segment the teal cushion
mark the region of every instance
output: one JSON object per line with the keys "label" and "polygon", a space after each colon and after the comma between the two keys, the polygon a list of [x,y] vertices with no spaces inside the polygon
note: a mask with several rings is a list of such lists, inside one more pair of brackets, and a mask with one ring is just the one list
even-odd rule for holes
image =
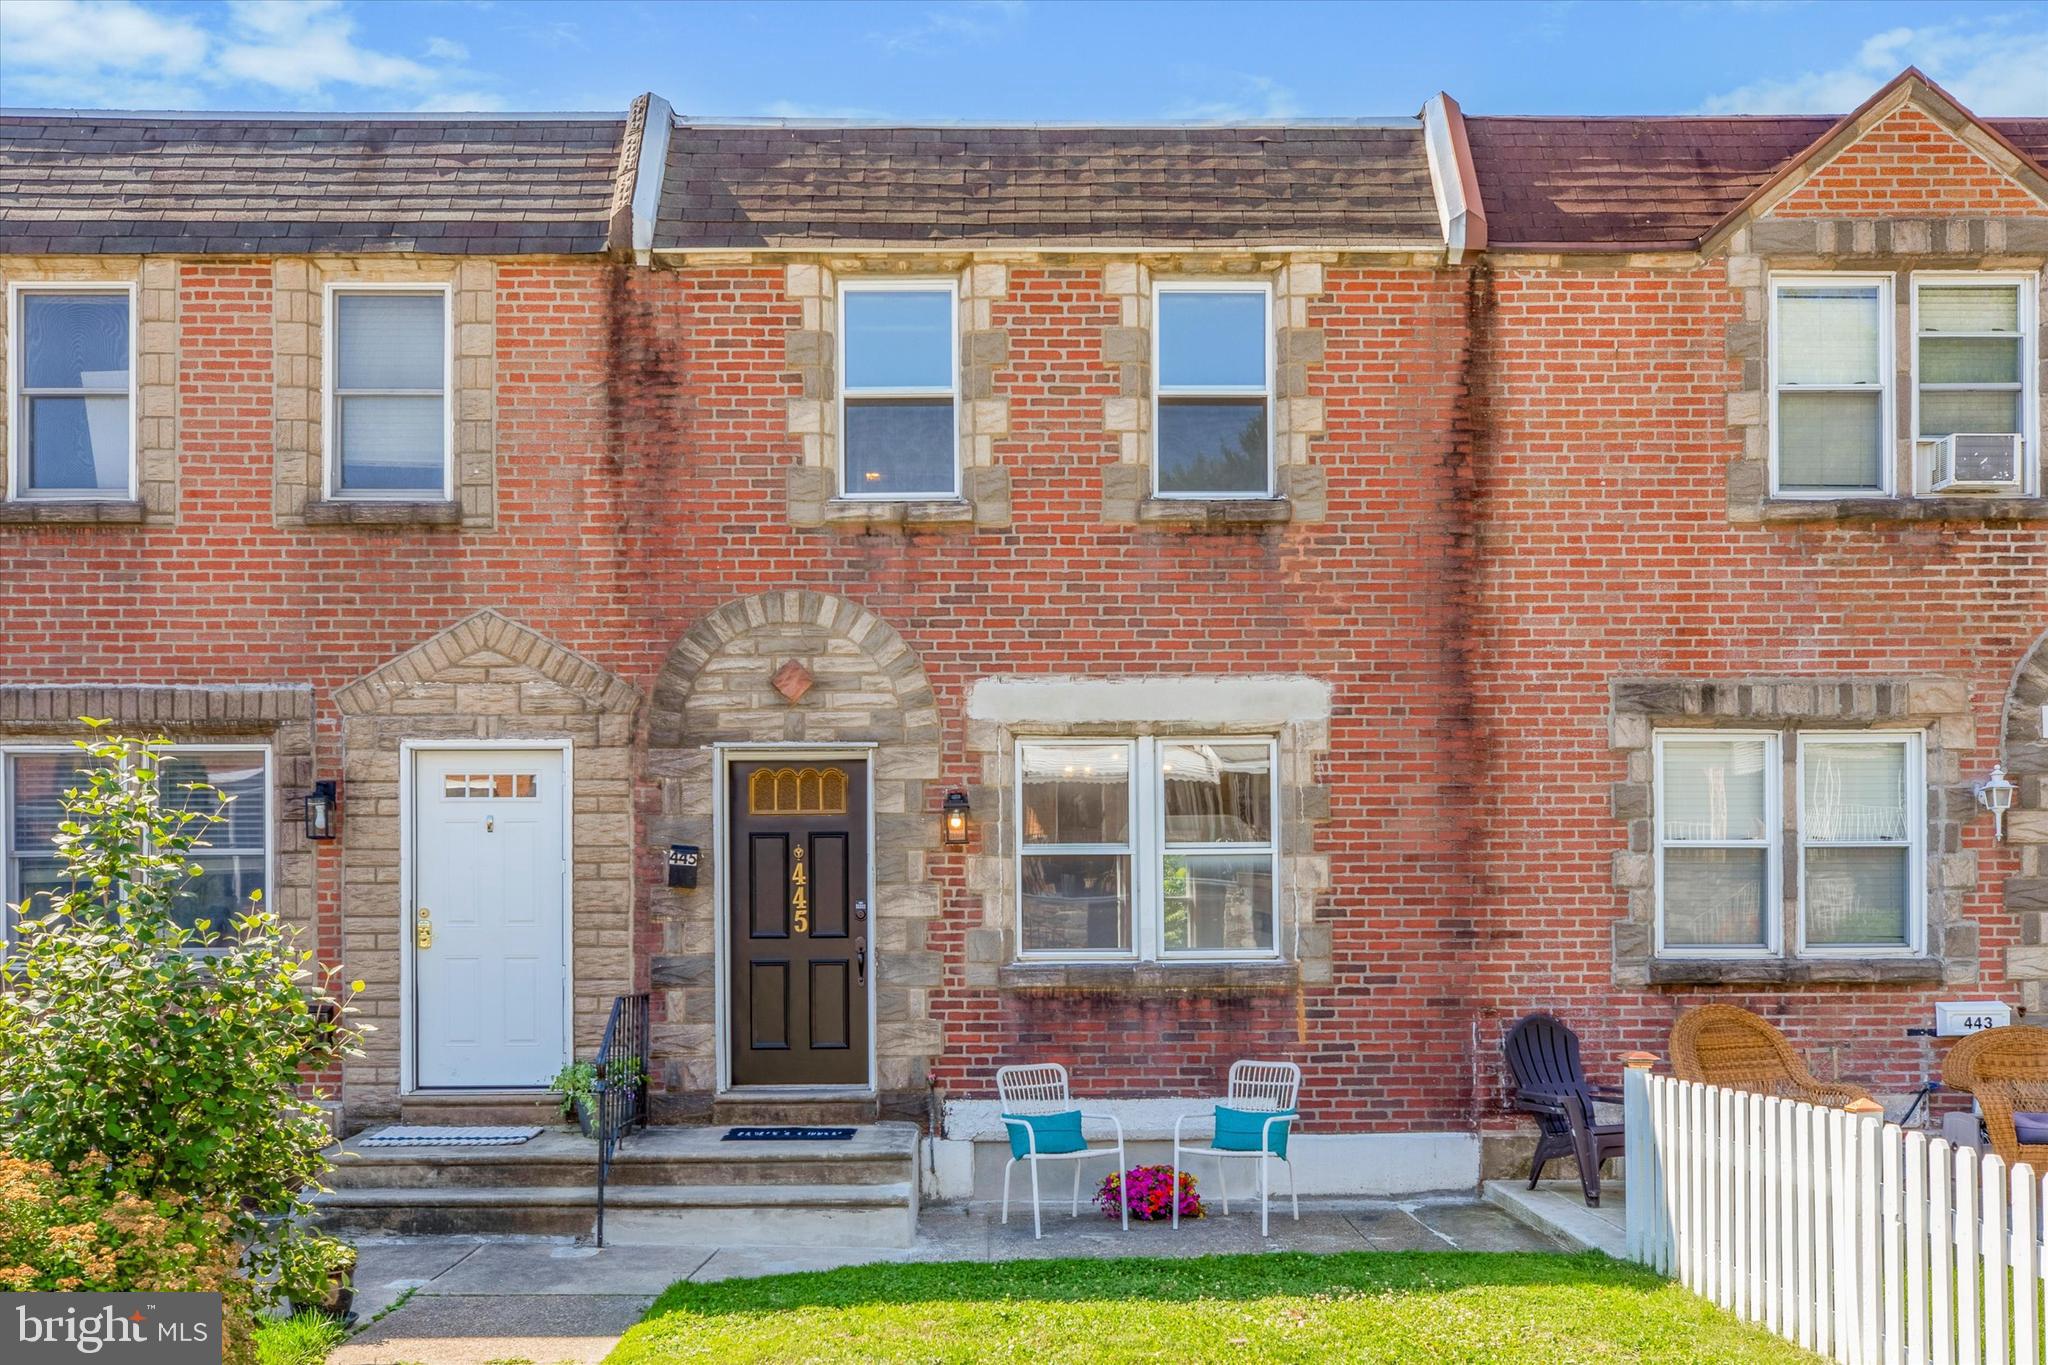
{"label": "teal cushion", "polygon": [[1027,1116],[1004,1114],[1013,1158],[1023,1158],[1031,1154],[1032,1148],[1027,1132],[1035,1134],[1037,1154],[1061,1154],[1085,1150],[1087,1145],[1082,1133],[1082,1114],[1077,1109],[1052,1114]]}
{"label": "teal cushion", "polygon": [[[1255,1152],[1260,1151],[1263,1138],[1266,1152],[1285,1159],[1291,1122],[1276,1122],[1268,1130],[1266,1121],[1276,1117],[1275,1111],[1246,1111],[1219,1105],[1215,1109],[1215,1133],[1213,1145],[1217,1150]],[[1289,1110],[1278,1115],[1286,1121],[1295,1118],[1295,1111]]]}

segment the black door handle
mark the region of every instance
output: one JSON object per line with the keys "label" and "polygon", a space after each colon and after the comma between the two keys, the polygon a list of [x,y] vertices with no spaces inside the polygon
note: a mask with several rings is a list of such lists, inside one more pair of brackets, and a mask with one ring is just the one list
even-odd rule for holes
{"label": "black door handle", "polygon": [[856,952],[857,978],[859,983],[864,985],[866,974],[866,941],[864,937],[856,938],[855,948]]}

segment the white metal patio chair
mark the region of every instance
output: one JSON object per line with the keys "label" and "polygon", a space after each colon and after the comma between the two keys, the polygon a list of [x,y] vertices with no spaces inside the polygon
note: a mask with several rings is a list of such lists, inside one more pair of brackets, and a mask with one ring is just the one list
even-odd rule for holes
{"label": "white metal patio chair", "polygon": [[1258,1166],[1262,1237],[1269,1233],[1270,1193],[1270,1160],[1278,1160],[1286,1167],[1293,1217],[1300,1220],[1294,1169],[1286,1153],[1292,1126],[1296,1119],[1301,1070],[1295,1063],[1242,1060],[1233,1063],[1228,1074],[1227,1095],[1217,1106],[1256,1116],[1245,1122],[1237,1135],[1247,1140],[1246,1145],[1226,1147],[1219,1144],[1232,1138],[1220,1132],[1211,1137],[1209,1146],[1190,1145],[1199,1139],[1182,1140],[1182,1124],[1214,1115],[1188,1114],[1175,1119],[1172,1187],[1175,1191],[1172,1226],[1179,1225],[1178,1179],[1184,1155],[1212,1157],[1217,1160],[1219,1196],[1225,1216],[1229,1213],[1229,1171],[1232,1160],[1256,1159]]}
{"label": "white metal patio chair", "polygon": [[[1000,1067],[995,1075],[1000,1110],[1011,1145],[1011,1155],[1004,1168],[1001,1222],[1007,1224],[1012,1168],[1022,1160],[1029,1168],[1032,1187],[1034,1237],[1042,1237],[1038,1164],[1045,1161],[1068,1161],[1073,1167],[1072,1215],[1078,1217],[1081,1161],[1089,1157],[1114,1156],[1119,1174],[1126,1170],[1123,1130],[1114,1115],[1077,1110],[1071,1096],[1067,1070],[1058,1063]],[[1080,1118],[1109,1122],[1115,1130],[1115,1147],[1090,1147],[1074,1130],[1082,1145],[1072,1150],[1042,1151],[1038,1127],[1022,1120],[1077,1112]],[[1122,1228],[1129,1232],[1128,1206],[1123,1209]]]}

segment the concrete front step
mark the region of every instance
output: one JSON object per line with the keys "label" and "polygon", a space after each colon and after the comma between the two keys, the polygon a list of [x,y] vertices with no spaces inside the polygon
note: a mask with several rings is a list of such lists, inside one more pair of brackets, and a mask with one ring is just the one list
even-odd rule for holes
{"label": "concrete front step", "polygon": [[[774,1245],[908,1245],[916,1227],[918,1129],[909,1123],[862,1126],[850,1141],[727,1142],[724,1128],[655,1127],[627,1137],[614,1157],[607,1193],[607,1243]],[[555,1128],[522,1145],[499,1147],[365,1147],[346,1143],[330,1151],[329,1189],[313,1198],[320,1223],[335,1230],[409,1235],[460,1234],[587,1236],[592,1232],[596,1205],[596,1143],[571,1129]]]}
{"label": "concrete front step", "polygon": [[[608,1185],[606,1193],[606,1242],[621,1245],[673,1245],[910,1246],[915,1239],[916,1187],[902,1184],[812,1187]],[[593,1230],[597,1202],[595,1185],[555,1187],[334,1190],[313,1196],[316,1214],[323,1229],[354,1234],[589,1236]]]}
{"label": "concrete front step", "polygon": [[773,1125],[825,1126],[858,1126],[876,1123],[879,1116],[879,1101],[873,1097],[831,1099],[761,1096],[726,1098],[714,1101],[711,1118],[714,1125],[768,1126]]}
{"label": "concrete front step", "polygon": [[519,1090],[515,1091],[456,1091],[422,1092],[401,1097],[399,1122],[408,1125],[558,1125],[563,1121],[560,1098],[547,1092]]}

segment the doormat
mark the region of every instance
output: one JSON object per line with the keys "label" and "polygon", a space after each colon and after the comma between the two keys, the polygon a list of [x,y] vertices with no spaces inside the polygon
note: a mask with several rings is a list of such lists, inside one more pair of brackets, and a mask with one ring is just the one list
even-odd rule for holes
{"label": "doormat", "polygon": [[441,1146],[505,1146],[521,1144],[539,1135],[542,1129],[536,1126],[464,1126],[394,1125],[377,1130],[355,1140],[353,1145],[367,1147]]}
{"label": "doormat", "polygon": [[840,1141],[852,1139],[857,1130],[853,1127],[786,1126],[731,1127],[720,1140],[727,1141],[773,1141],[796,1140],[819,1141]]}

